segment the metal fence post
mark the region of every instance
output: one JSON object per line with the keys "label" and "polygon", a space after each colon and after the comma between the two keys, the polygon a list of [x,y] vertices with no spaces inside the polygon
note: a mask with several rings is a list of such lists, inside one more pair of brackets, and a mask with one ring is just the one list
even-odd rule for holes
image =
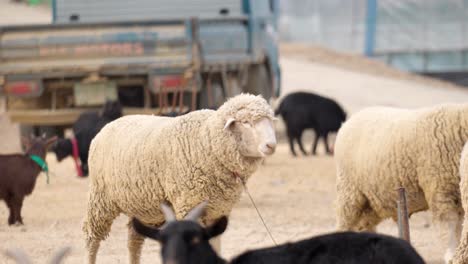
{"label": "metal fence post", "polygon": [[407,206],[405,189],[403,187],[399,187],[401,188],[398,188],[398,202],[397,200],[398,217],[399,237],[409,242],[410,242],[410,233],[409,228],[408,213]]}
{"label": "metal fence post", "polygon": [[377,20],[377,0],[367,0],[366,24],[365,39],[365,55],[369,57],[373,55],[375,47],[376,24]]}

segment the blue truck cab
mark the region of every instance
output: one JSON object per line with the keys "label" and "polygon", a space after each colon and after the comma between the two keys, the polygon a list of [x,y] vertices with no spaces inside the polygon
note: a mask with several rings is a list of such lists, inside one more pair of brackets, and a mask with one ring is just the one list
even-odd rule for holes
{"label": "blue truck cab", "polygon": [[216,108],[228,98],[242,92],[262,94],[267,100],[280,94],[281,72],[278,57],[278,28],[279,0],[199,0],[195,1],[173,0],[110,0],[92,1],[70,0],[53,0],[53,23],[45,25],[8,26],[0,28],[0,90],[7,98],[7,111],[12,121],[20,123],[23,131],[38,130],[55,131],[60,134],[75,121],[79,114],[86,110],[97,109],[107,100],[119,100],[123,105],[125,114],[144,113],[172,115],[203,108]]}

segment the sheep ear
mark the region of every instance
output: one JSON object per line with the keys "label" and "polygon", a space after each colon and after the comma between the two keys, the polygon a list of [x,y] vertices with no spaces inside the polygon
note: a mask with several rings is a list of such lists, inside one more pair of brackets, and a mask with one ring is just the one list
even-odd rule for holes
{"label": "sheep ear", "polygon": [[5,253],[6,256],[11,258],[15,260],[17,264],[31,264],[31,261],[23,251],[18,249],[14,249],[16,250],[6,250]]}
{"label": "sheep ear", "polygon": [[49,263],[52,264],[60,264],[67,255],[71,252],[71,248],[69,247],[65,247],[56,252],[56,253],[53,257]]}
{"label": "sheep ear", "polygon": [[175,213],[174,212],[170,206],[166,203],[162,203],[161,205],[161,209],[165,217],[166,224],[168,222],[175,221],[176,219]]}
{"label": "sheep ear", "polygon": [[160,241],[160,230],[156,228],[152,228],[145,225],[135,218],[132,219],[132,224],[135,231],[141,235],[142,235],[155,240]]}
{"label": "sheep ear", "polygon": [[209,226],[204,229],[206,237],[209,239],[210,239],[217,236],[221,234],[226,230],[228,222],[228,218],[226,216],[222,216],[222,217],[216,220],[213,224]]}
{"label": "sheep ear", "polygon": [[223,130],[227,130],[236,120],[233,118],[228,118],[228,119],[225,124]]}
{"label": "sheep ear", "polygon": [[198,220],[203,214],[208,202],[206,199],[205,201],[204,201],[192,209],[184,218],[184,220],[198,221]]}

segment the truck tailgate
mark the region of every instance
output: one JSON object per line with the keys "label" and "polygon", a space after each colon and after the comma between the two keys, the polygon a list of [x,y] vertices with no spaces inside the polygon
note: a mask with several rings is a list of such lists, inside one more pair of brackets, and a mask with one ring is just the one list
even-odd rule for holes
{"label": "truck tailgate", "polygon": [[91,71],[108,67],[154,68],[171,66],[178,67],[184,67],[191,63],[190,40],[187,33],[186,22],[181,21],[154,21],[134,23],[79,24],[7,27],[0,29],[0,73],[7,74],[58,72]]}

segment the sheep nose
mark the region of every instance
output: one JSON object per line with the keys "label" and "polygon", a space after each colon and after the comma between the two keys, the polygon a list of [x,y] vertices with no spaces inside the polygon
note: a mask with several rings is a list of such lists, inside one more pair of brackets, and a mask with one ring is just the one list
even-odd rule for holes
{"label": "sheep nose", "polygon": [[268,142],[267,144],[266,142],[266,147],[271,150],[274,151],[276,147],[276,142]]}

